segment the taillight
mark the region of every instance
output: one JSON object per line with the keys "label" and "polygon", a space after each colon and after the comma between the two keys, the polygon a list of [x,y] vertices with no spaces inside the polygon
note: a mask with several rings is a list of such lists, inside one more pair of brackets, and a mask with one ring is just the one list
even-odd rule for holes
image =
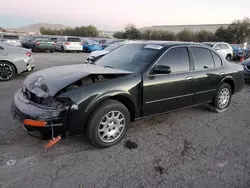
{"label": "taillight", "polygon": [[56,45],[53,41],[52,45],[55,46]]}
{"label": "taillight", "polygon": [[70,42],[65,42],[66,45],[70,45]]}
{"label": "taillight", "polygon": [[32,52],[26,52],[26,56],[30,57],[32,54]]}
{"label": "taillight", "polygon": [[36,42],[36,45],[40,45],[40,42]]}

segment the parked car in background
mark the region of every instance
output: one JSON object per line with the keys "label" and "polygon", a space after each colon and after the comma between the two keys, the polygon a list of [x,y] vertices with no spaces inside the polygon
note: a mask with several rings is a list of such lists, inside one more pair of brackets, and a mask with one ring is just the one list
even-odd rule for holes
{"label": "parked car in background", "polygon": [[50,40],[56,43],[58,38],[56,37],[50,37]]}
{"label": "parked car in background", "polygon": [[55,50],[55,42],[51,41],[49,37],[43,36],[36,36],[29,38],[27,45],[26,43],[27,48],[32,49],[33,52],[42,51],[47,51],[47,50],[53,53]]}
{"label": "parked car in background", "polygon": [[231,46],[233,49],[233,58],[231,58],[235,61],[239,61],[243,56],[244,59],[248,58],[250,50],[248,46],[248,48],[244,50],[244,48],[239,44],[231,44]]}
{"label": "parked car in background", "polygon": [[15,35],[7,34],[0,34],[0,41],[7,43],[12,45],[21,47],[22,45],[21,40],[20,42],[19,36]]}
{"label": "parked car in background", "polygon": [[67,36],[65,37],[61,36],[63,37],[58,37],[56,44],[56,50],[63,52],[74,51],[78,52],[78,53],[82,51],[82,43],[80,38],[78,37],[73,37]]}
{"label": "parked car in background", "polygon": [[88,52],[99,51],[103,49],[102,47],[97,41],[88,39],[83,39],[82,42],[82,49],[84,52]]}
{"label": "parked car in background", "polygon": [[3,42],[0,42],[0,81],[7,81],[11,79],[17,74],[27,71],[31,71],[33,70],[35,66],[34,61],[32,57],[32,53],[30,50],[11,45]]}
{"label": "parked car in background", "polygon": [[29,45],[31,42],[33,37],[31,36],[24,36],[22,39],[21,44],[22,42],[22,47],[24,48],[31,49],[31,45]]}
{"label": "parked car in background", "polygon": [[228,43],[222,42],[204,42],[202,43],[208,46],[209,46],[215,50],[224,58],[229,61],[231,61],[233,57],[233,49]]}
{"label": "parked car in background", "polygon": [[[229,106],[233,94],[238,92],[244,87],[243,69],[241,65],[226,61],[213,49],[197,43],[149,41],[145,42],[137,42],[125,45],[111,52],[97,61],[93,64],[83,64],[51,67],[34,73],[26,77],[21,88],[15,93],[11,109],[13,117],[23,124],[26,130],[31,134],[38,130],[42,136],[46,133],[52,138],[59,136],[64,137],[67,133],[84,134],[94,146],[99,148],[110,147],[123,139],[129,127],[130,122],[143,118],[152,116],[196,105],[209,104],[215,112],[224,112]],[[20,99],[24,98],[25,102]]]}
{"label": "parked car in background", "polygon": [[247,59],[241,63],[244,68],[244,76],[245,82],[250,82],[250,58]]}
{"label": "parked car in background", "polygon": [[92,63],[96,61],[105,55],[114,50],[122,46],[131,42],[133,41],[125,41],[123,42],[117,42],[113,44],[112,44],[106,48],[100,51],[95,51],[91,52],[89,56],[87,58],[85,62],[86,63]]}

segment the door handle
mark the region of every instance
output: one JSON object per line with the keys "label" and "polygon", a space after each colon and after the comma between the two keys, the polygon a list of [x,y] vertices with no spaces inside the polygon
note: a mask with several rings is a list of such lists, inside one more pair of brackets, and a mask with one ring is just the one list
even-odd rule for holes
{"label": "door handle", "polygon": [[186,80],[192,80],[194,78],[191,76],[189,76],[184,79]]}
{"label": "door handle", "polygon": [[226,73],[222,72],[221,71],[220,75],[224,75]]}

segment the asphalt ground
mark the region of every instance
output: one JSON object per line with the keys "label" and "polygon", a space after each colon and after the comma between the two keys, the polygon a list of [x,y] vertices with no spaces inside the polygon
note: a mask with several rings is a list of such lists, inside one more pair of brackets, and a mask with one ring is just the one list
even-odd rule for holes
{"label": "asphalt ground", "polygon": [[[17,121],[11,118],[10,106],[14,92],[21,87],[23,79],[30,73],[23,73],[11,81],[0,83],[0,181],[0,188],[41,188],[58,187],[63,188],[120,187],[131,188],[154,187],[169,188],[178,187],[237,188],[250,188],[250,130],[249,126],[250,102],[250,85],[246,85],[241,92],[233,96],[230,107],[225,113],[219,114],[211,112],[202,106],[179,111],[132,123],[125,138],[118,145],[105,149],[95,149],[81,136],[72,137],[61,141],[46,152],[42,146],[47,142],[30,136],[26,133]],[[87,53],[36,53],[32,55],[36,62],[36,71],[53,66],[83,63],[87,57]]]}

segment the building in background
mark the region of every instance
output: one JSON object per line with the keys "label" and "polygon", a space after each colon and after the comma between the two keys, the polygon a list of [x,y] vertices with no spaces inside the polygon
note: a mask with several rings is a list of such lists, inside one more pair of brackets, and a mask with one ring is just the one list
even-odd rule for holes
{"label": "building in background", "polygon": [[229,26],[231,24],[202,24],[198,25],[162,25],[156,26],[144,27],[140,29],[141,31],[150,30],[157,30],[170,31],[176,33],[177,33],[185,29],[192,30],[190,31],[197,32],[203,30],[212,31],[210,32],[215,32],[218,28],[222,26],[225,27]]}

